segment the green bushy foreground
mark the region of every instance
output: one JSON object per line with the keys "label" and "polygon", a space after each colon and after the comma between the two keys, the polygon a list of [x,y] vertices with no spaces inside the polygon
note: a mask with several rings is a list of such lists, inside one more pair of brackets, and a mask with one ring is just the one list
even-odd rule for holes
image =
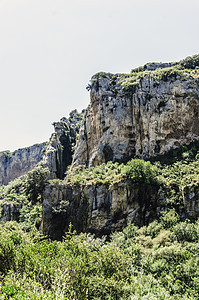
{"label": "green bushy foreground", "polygon": [[37,232],[25,233],[17,222],[7,222],[4,227],[0,227],[0,299],[132,299],[198,299],[199,287],[199,247],[198,243],[199,231],[199,222],[191,223],[187,221],[181,222],[173,209],[161,216],[160,221],[154,221],[147,227],[138,228],[130,224],[121,232],[114,232],[108,241],[106,237],[96,238],[89,234],[82,234],[78,235],[70,229],[62,242],[42,239]]}

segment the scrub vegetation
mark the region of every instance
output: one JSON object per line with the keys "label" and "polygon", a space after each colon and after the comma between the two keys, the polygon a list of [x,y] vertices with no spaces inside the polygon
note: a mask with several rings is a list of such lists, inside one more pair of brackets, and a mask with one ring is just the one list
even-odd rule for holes
{"label": "scrub vegetation", "polygon": [[[96,74],[92,77],[90,82],[87,87],[87,90],[91,90],[93,87],[97,92],[101,86],[100,84],[100,80],[105,79],[109,79],[109,88],[116,96],[119,90],[121,93],[121,85],[124,95],[131,95],[136,92],[136,90],[139,85],[144,77],[148,77],[148,79],[153,81],[153,85],[154,87],[159,85],[161,81],[178,80],[176,79],[185,80],[193,79],[198,80],[199,76],[199,55],[194,55],[194,56],[186,58],[178,62],[171,63],[166,66],[161,63],[150,63],[136,68],[131,70],[130,74],[126,74],[122,73],[114,74],[104,72],[100,72]],[[149,66],[153,66],[151,70]]]}
{"label": "scrub vegetation", "polygon": [[70,229],[61,242],[44,239],[35,231],[27,233],[22,230],[20,224],[10,221],[0,228],[0,298],[6,299],[105,299],[198,299],[199,285],[199,263],[198,252],[199,222],[181,221],[174,210],[168,210],[158,220],[153,222],[148,226],[138,228],[131,223],[121,232],[115,232],[109,237],[96,238],[92,235],[83,233],[78,235]]}
{"label": "scrub vegetation", "polygon": [[164,81],[180,79],[183,80],[194,79],[198,79],[199,77],[199,55],[193,55],[195,56],[185,58],[185,59],[180,61],[177,63],[171,63],[171,66],[162,68],[160,63],[160,67],[158,67],[158,62],[157,64],[157,68],[154,70],[149,70],[147,69],[147,65],[131,70],[130,75],[129,77],[124,80],[121,80],[121,83],[125,92],[135,92],[137,87],[142,79],[147,75],[149,79],[153,79],[155,85],[161,84],[160,83],[160,81]]}

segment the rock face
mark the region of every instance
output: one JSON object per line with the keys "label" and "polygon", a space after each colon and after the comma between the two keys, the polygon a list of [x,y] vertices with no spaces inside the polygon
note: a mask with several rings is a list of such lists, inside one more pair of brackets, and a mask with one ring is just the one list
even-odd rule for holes
{"label": "rock face", "polygon": [[84,113],[85,112],[79,113],[75,110],[70,113],[70,117],[68,119],[64,117],[58,122],[53,122],[55,132],[52,135],[49,142],[47,147],[43,158],[42,163],[44,167],[48,167],[50,171],[50,178],[53,179],[57,178],[62,179],[64,178],[67,166],[71,164],[72,160],[72,157],[74,153],[74,149],[76,142],[77,136],[79,132],[80,126]]}
{"label": "rock face", "polygon": [[[156,218],[162,210],[167,207],[171,207],[166,200],[167,196],[166,191],[156,185],[134,184],[130,180],[115,184],[110,188],[104,185],[95,185],[76,187],[62,184],[58,185],[54,184],[48,186],[45,191],[43,205],[43,209],[42,230],[44,234],[49,236],[54,239],[61,239],[64,234],[68,229],[70,222],[77,232],[90,232],[99,235],[108,234],[113,231],[121,229],[130,221],[140,226],[147,224]],[[188,187],[183,191],[184,207],[180,212],[182,217],[186,217],[197,218],[199,211],[199,187]]]}
{"label": "rock face", "polygon": [[[134,157],[148,157],[163,154],[172,148],[176,148],[183,144],[188,144],[192,141],[199,138],[199,128],[198,124],[199,108],[199,79],[191,77],[187,78],[175,74],[170,76],[162,74],[159,79],[156,71],[147,71],[140,79],[135,82],[131,82],[131,77],[117,74],[113,75],[104,73],[100,73],[94,76],[91,81],[90,90],[91,104],[87,111],[83,126],[80,131],[80,135],[74,156],[73,165],[83,164],[90,166],[98,165],[109,160],[118,161],[125,160]],[[153,70],[159,67],[164,68],[169,66],[162,64],[148,64],[149,70]]]}
{"label": "rock face", "polygon": [[17,150],[12,153],[8,151],[0,152],[0,186],[8,184],[11,181],[20,176],[25,174],[29,171],[36,167],[38,163],[42,163],[43,167],[48,167],[50,171],[50,179],[58,178],[63,179],[67,166],[71,164],[77,137],[84,112],[79,113],[75,110],[70,113],[69,119],[63,118],[58,122],[53,123],[55,132],[52,135],[49,142],[45,142],[41,144],[37,144],[30,147]]}
{"label": "rock face", "polygon": [[16,178],[27,173],[29,171],[33,169],[42,159],[43,151],[45,150],[46,144],[47,143],[43,143],[41,144],[37,144],[27,148],[19,149],[13,152],[14,153],[6,152],[0,152],[0,185],[5,185]]}
{"label": "rock face", "polygon": [[[6,184],[11,180],[26,173],[33,168],[41,161],[42,165],[50,169],[50,179],[64,179],[66,168],[72,163],[71,172],[77,165],[80,170],[82,165],[89,167],[99,165],[110,160],[122,162],[134,157],[147,158],[165,154],[171,149],[187,144],[199,139],[199,128],[198,124],[199,112],[199,55],[193,59],[186,59],[180,63],[151,63],[132,71],[130,75],[122,74],[99,73],[93,76],[89,86],[91,102],[86,111],[79,114],[75,110],[71,113],[69,119],[63,118],[58,122],[53,123],[55,131],[52,135],[49,143],[15,151],[11,155],[4,153],[0,153],[0,184]],[[70,224],[79,232],[84,231],[95,233],[101,235],[120,229],[130,221],[140,226],[148,223],[155,219],[164,208],[175,208],[182,217],[196,218],[199,213],[199,190],[198,183],[192,186],[188,185],[184,188],[173,185],[169,195],[167,187],[158,183],[154,184],[138,183],[126,179],[111,186],[99,184],[87,185],[72,185],[64,184],[64,181],[55,181],[47,186],[44,192],[43,213],[41,228],[42,232],[54,239],[61,239]],[[21,208],[8,203],[3,203],[3,221],[17,219]],[[169,198],[174,191],[179,196],[178,203],[169,202]],[[45,152],[42,158],[42,152],[46,146]]]}
{"label": "rock face", "polygon": [[116,184],[110,188],[104,185],[97,186],[93,185],[89,186],[73,187],[69,185],[49,185],[45,191],[43,205],[43,212],[42,229],[43,233],[54,239],[61,239],[68,227],[70,223],[77,232],[90,232],[98,234],[96,235],[108,234],[112,231],[121,229],[125,225],[131,220],[138,225],[145,224],[154,219],[157,215],[158,207],[157,203],[158,199],[157,186],[132,185],[131,182],[124,182],[122,183]]}

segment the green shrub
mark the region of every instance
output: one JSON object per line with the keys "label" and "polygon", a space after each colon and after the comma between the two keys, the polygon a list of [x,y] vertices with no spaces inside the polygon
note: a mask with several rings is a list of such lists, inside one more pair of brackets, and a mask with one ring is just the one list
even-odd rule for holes
{"label": "green shrub", "polygon": [[181,222],[177,224],[173,227],[172,239],[175,240],[177,240],[179,242],[185,241],[192,242],[197,241],[199,237],[199,232],[197,227],[196,224],[194,224],[187,222]]}
{"label": "green shrub", "polygon": [[32,203],[36,203],[37,201],[41,201],[42,203],[42,197],[43,191],[48,182],[49,171],[48,168],[43,168],[40,166],[37,167],[32,170],[33,171],[28,172],[25,178],[24,183],[25,192],[28,198]]}
{"label": "green shrub", "polygon": [[160,231],[163,227],[161,223],[160,223],[156,220],[152,222],[148,225],[148,226],[146,230],[146,234],[151,236],[151,238],[155,238],[159,233]]}
{"label": "green shrub", "polygon": [[[6,299],[181,299],[197,299],[198,292],[199,262],[197,255],[198,251],[197,240],[190,242],[189,234],[185,243],[185,235],[182,240],[169,245],[167,244],[170,238],[170,232],[162,229],[157,236],[153,239],[146,232],[157,232],[153,230],[158,227],[158,220],[151,227],[147,226],[142,230],[130,223],[122,232],[114,232],[108,241],[105,236],[101,239],[89,234],[77,234],[71,230],[67,233],[63,241],[42,240],[39,236],[31,237],[32,233],[24,233],[16,222],[9,222],[0,228],[0,275],[3,279],[0,285],[0,295]],[[187,222],[180,222],[185,224],[185,227],[181,225],[181,231],[186,231]],[[177,223],[170,231],[176,232]],[[196,229],[199,223],[195,222]]]}
{"label": "green shrub", "polygon": [[162,224],[164,228],[170,228],[177,224],[179,221],[179,216],[176,212],[175,209],[171,209],[168,211],[164,211],[161,216],[161,224]]}
{"label": "green shrub", "polygon": [[195,55],[191,57],[190,56],[184,59],[179,62],[179,66],[185,69],[196,69],[194,68],[199,67],[199,55]]}
{"label": "green shrub", "polygon": [[170,238],[171,232],[167,230],[160,230],[159,234],[153,239],[153,243],[154,245],[163,246],[167,245],[170,240]]}
{"label": "green shrub", "polygon": [[125,167],[125,172],[128,178],[132,179],[135,182],[144,183],[148,184],[157,183],[157,176],[156,178],[157,171],[156,167],[152,165],[149,161],[145,161],[140,159],[133,159],[129,161]]}

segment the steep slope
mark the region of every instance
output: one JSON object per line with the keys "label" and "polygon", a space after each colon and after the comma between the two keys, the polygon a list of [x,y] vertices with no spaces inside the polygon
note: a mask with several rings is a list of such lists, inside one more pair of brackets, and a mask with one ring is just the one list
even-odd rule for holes
{"label": "steep slope", "polygon": [[171,156],[163,158],[169,162],[166,164],[156,163],[152,164],[148,161],[137,159],[130,160],[126,165],[111,162],[87,169],[77,170],[73,173],[70,171],[64,181],[53,181],[46,187],[44,195],[43,208],[42,229],[45,234],[60,239],[71,223],[78,232],[85,231],[93,232],[99,235],[110,233],[116,230],[120,230],[130,221],[139,226],[148,224],[152,221],[160,216],[163,211],[173,208],[183,220],[185,218],[196,219],[199,215],[199,143],[194,143],[192,148],[189,149],[184,146],[182,152],[182,159],[175,159],[174,163],[170,164]]}
{"label": "steep slope", "polygon": [[[124,178],[114,183],[111,187],[100,179],[97,183],[92,181],[90,185],[85,182],[90,179],[88,174],[93,172],[96,174],[100,171],[92,170],[92,166],[99,166],[110,161],[126,162],[132,158],[145,158],[161,157],[166,154],[170,155],[170,150],[177,149],[183,145],[185,150],[187,145],[196,142],[194,148],[197,155],[199,134],[198,118],[199,114],[199,56],[194,56],[179,62],[166,64],[160,63],[151,63],[131,71],[131,74],[121,74],[99,73],[93,76],[89,85],[91,101],[85,115],[74,155],[72,166],[67,178],[75,172],[76,176],[87,178],[76,182],[77,185],[72,186],[66,182],[54,183],[46,188],[43,205],[43,232],[53,237],[61,237],[71,221],[77,231],[87,230],[99,233],[108,232],[122,227],[130,220],[134,222],[140,226],[149,222],[158,216],[159,212],[169,207],[175,207],[182,217],[198,218],[198,164],[194,167],[183,167],[177,164],[168,172],[176,172],[175,177],[181,174],[180,168],[184,168],[185,179],[174,182],[172,178],[165,175],[164,184],[152,184],[145,181],[139,182],[139,173],[137,183]],[[82,176],[78,171],[83,167],[90,167]],[[190,153],[185,151],[182,161]],[[189,172],[194,174],[190,179]],[[101,167],[106,169],[106,164]],[[163,165],[163,169],[168,167]]]}

